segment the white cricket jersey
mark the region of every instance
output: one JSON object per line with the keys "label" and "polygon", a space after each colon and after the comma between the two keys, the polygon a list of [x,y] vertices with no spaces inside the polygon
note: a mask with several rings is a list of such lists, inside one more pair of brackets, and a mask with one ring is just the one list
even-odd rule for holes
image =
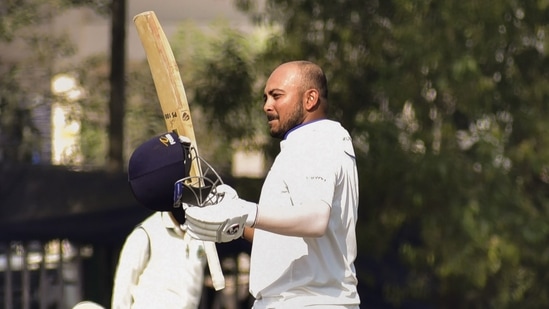
{"label": "white cricket jersey", "polygon": [[313,305],[345,305],[350,307],[357,306],[360,302],[357,290],[357,281],[354,263],[357,254],[355,228],[358,208],[358,178],[354,151],[349,133],[337,122],[325,119],[306,124],[291,131],[281,143],[281,150],[274,162],[266,178],[262,188],[258,211],[261,214],[261,208],[288,205],[298,207],[302,204],[311,202],[326,203],[331,206],[331,210],[328,227],[324,236],[317,238],[307,238],[285,236],[255,229],[251,258],[250,281],[250,291],[256,299],[255,308],[298,308]]}
{"label": "white cricket jersey", "polygon": [[117,268],[114,282],[112,302],[112,309],[148,309],[153,308],[194,309],[198,308],[203,286],[204,269],[206,262],[202,241],[194,240],[173,223],[168,213],[156,212],[137,227],[128,237],[123,247]]}

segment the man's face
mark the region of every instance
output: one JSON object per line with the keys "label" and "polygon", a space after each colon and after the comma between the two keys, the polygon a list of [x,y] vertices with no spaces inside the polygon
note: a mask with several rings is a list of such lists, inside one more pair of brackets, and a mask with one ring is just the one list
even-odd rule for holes
{"label": "man's face", "polygon": [[267,117],[271,136],[279,138],[283,138],[286,133],[293,128],[303,123],[305,117],[303,105],[303,92],[301,91],[300,84],[299,72],[295,66],[291,65],[282,65],[273,72],[267,81],[264,92],[264,111]]}

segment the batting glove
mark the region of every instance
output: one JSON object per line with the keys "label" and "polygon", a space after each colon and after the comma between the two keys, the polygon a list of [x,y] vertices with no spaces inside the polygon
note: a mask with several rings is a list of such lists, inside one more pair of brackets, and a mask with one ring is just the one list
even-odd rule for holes
{"label": "batting glove", "polygon": [[231,186],[224,184],[222,184],[216,187],[216,194],[219,196],[223,196],[221,197],[225,200],[232,199],[237,199],[238,197],[238,195],[234,188],[231,187]]}
{"label": "batting glove", "polygon": [[255,222],[257,214],[257,204],[243,200],[235,196],[227,195],[220,203],[202,207],[188,207],[186,211],[186,230],[189,235],[194,238],[206,241],[221,242],[228,242],[241,237],[245,226],[252,227]]}

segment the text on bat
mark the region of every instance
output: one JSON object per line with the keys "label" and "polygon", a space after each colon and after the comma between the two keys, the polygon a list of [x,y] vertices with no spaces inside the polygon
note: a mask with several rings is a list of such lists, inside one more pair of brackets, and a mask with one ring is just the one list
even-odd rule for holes
{"label": "text on bat", "polygon": [[[166,120],[176,118],[178,117],[177,112],[170,112],[168,113],[164,113],[164,117]],[[185,121],[191,120],[190,119],[190,115],[188,113],[184,112],[182,115],[181,119]]]}

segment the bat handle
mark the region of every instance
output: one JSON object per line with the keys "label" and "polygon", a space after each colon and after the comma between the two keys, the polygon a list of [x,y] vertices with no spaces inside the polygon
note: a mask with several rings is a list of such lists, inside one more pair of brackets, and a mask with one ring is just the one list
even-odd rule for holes
{"label": "bat handle", "polygon": [[214,242],[208,242],[204,241],[204,246],[208,264],[210,273],[212,280],[213,286],[216,291],[223,289],[225,286],[225,281],[224,277],[218,256],[215,244]]}

